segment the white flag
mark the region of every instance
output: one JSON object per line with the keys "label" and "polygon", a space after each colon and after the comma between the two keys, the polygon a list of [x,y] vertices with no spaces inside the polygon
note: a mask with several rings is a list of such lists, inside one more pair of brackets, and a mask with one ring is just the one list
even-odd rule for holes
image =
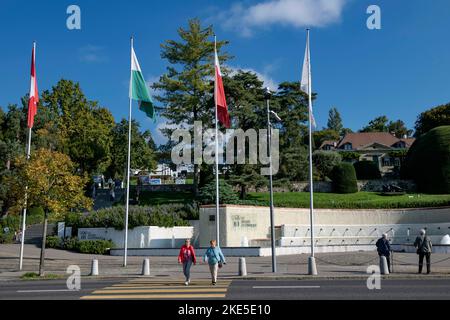
{"label": "white flag", "polygon": [[[308,30],[307,39],[304,61],[303,66],[301,84],[301,90],[310,96],[311,94],[312,96],[311,75],[311,64],[310,59],[309,36],[309,32]],[[309,103],[309,111],[311,119],[310,120],[314,129],[316,126],[316,122],[313,114],[312,103],[313,102]],[[312,98],[311,96],[311,100],[312,102]]]}

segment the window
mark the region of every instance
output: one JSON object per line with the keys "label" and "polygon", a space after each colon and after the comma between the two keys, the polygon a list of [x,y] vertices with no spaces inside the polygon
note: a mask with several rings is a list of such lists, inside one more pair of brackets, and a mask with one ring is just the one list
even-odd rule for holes
{"label": "window", "polygon": [[344,145],[344,150],[352,150],[352,144],[350,143],[348,143]]}

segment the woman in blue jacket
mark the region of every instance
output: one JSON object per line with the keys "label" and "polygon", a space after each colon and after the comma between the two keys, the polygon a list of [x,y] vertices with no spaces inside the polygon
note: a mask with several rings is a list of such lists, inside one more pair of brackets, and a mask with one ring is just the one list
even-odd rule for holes
{"label": "woman in blue jacket", "polygon": [[210,270],[212,278],[212,285],[216,285],[217,282],[218,270],[220,267],[221,269],[223,265],[226,264],[225,258],[220,248],[216,246],[216,241],[211,239],[210,243],[211,245],[207,250],[204,256],[204,261],[208,263]]}

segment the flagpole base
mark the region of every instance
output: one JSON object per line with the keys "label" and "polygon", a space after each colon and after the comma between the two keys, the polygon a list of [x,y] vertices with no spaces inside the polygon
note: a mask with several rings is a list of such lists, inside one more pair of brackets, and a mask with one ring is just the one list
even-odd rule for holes
{"label": "flagpole base", "polygon": [[310,275],[314,276],[318,275],[316,263],[315,257],[310,256],[308,260],[308,275]]}

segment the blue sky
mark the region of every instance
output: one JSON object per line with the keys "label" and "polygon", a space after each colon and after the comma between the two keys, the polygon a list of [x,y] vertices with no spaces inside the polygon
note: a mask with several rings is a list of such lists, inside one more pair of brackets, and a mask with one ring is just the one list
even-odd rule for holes
{"label": "blue sky", "polygon": [[[160,44],[167,39],[178,39],[176,31],[179,26],[185,26],[189,18],[198,17],[207,24],[213,24],[218,37],[230,41],[227,51],[236,57],[229,63],[232,67],[255,70],[270,86],[285,80],[299,81],[305,46],[305,27],[311,25],[311,53],[314,91],[319,94],[314,109],[319,128],[326,125],[329,107],[335,106],[340,110],[346,127],[358,130],[376,116],[385,115],[394,120],[403,119],[412,128],[419,113],[431,107],[450,101],[450,18],[450,0],[420,1],[416,0],[265,0],[231,1],[220,0],[128,1],[85,0],[63,1],[34,1],[0,0],[0,105],[4,108],[10,103],[19,103],[19,98],[29,90],[29,69],[32,40],[38,40],[37,62],[39,90],[48,89],[62,78],[78,81],[86,95],[111,110],[117,122],[128,114],[129,37],[132,33],[136,37],[135,49],[146,79],[150,82],[156,80],[165,70],[168,63],[160,58]],[[71,31],[66,28],[66,8],[72,4],[80,5],[82,30]],[[381,7],[382,30],[370,30],[366,28],[367,8],[371,3]],[[134,108],[134,115],[144,129],[151,129],[157,142],[163,141],[157,129],[164,125],[161,120],[156,124],[145,118],[145,114]]]}

